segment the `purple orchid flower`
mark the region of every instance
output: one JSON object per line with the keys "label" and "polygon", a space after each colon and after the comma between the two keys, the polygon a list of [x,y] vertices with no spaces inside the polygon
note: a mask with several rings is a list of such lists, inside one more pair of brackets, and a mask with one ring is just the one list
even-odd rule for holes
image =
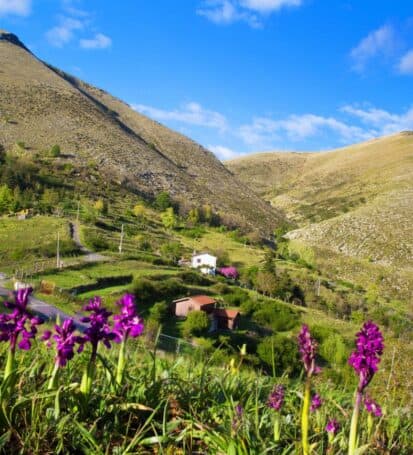
{"label": "purple orchid flower", "polygon": [[[32,288],[27,288],[16,291],[15,294],[15,302],[4,302],[4,305],[13,312],[6,314],[7,313],[0,314],[0,341],[9,341],[10,345],[10,351],[14,354],[17,345],[21,350],[29,350],[31,347],[31,340],[34,339],[37,333],[37,326],[43,322],[40,318],[33,316],[27,309],[29,296],[32,291]],[[19,341],[20,334],[22,339]]]}
{"label": "purple orchid flower", "polygon": [[136,310],[135,297],[131,294],[125,294],[116,304],[120,306],[121,310],[120,314],[114,316],[114,331],[117,335],[114,341],[120,342],[127,339],[129,336],[133,338],[140,336],[144,329],[143,320],[139,316]]}
{"label": "purple orchid flower", "polygon": [[[47,341],[51,338],[55,339],[57,353],[55,361],[59,367],[64,367],[67,363],[67,361],[72,359],[74,356],[75,345],[79,343],[78,352],[82,351],[84,339],[80,336],[73,335],[76,328],[73,319],[66,319],[61,326],[55,324],[55,330],[56,334],[52,335],[51,331],[45,331],[41,339]],[[48,341],[48,347],[52,344]]]}
{"label": "purple orchid flower", "polygon": [[332,435],[336,435],[340,429],[340,425],[338,421],[334,418],[329,420],[325,428],[326,432],[332,434]]}
{"label": "purple orchid flower", "polygon": [[[92,362],[95,359],[99,342],[102,342],[107,348],[111,348],[111,341],[113,341],[117,338],[117,334],[110,328],[108,321],[112,313],[108,311],[102,306],[102,302],[100,296],[95,296],[83,309],[91,314],[88,316],[80,318],[82,322],[89,323],[89,327],[84,331],[83,343],[90,342],[92,346]],[[81,353],[82,347],[80,351]]]}
{"label": "purple orchid flower", "polygon": [[310,409],[311,412],[315,412],[317,410],[322,406],[323,402],[323,401],[319,394],[314,394],[311,400],[311,404]]}
{"label": "purple orchid flower", "polygon": [[352,352],[348,362],[354,369],[359,376],[359,384],[358,389],[361,393],[371,381],[378,368],[380,362],[384,347],[383,340],[383,336],[377,325],[370,321],[368,321],[363,326],[360,332],[356,333],[356,350]]}
{"label": "purple orchid flower", "polygon": [[267,403],[270,408],[272,408],[277,411],[281,411],[280,410],[284,404],[285,390],[283,385],[276,385],[273,390],[269,396]]}
{"label": "purple orchid flower", "polygon": [[308,377],[310,377],[314,374],[318,374],[321,370],[315,363],[316,350],[318,345],[317,341],[313,338],[311,336],[308,326],[304,324],[298,336],[299,350],[301,355],[301,359],[303,363]]}
{"label": "purple orchid flower", "polygon": [[367,395],[364,399],[364,404],[367,411],[368,412],[372,415],[376,416],[377,417],[381,417],[382,415],[382,410],[379,404],[368,396]]}

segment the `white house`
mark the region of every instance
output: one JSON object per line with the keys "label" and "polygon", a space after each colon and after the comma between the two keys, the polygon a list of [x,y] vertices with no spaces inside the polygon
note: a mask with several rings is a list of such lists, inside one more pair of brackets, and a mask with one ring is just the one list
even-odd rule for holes
{"label": "white house", "polygon": [[199,269],[202,273],[206,274],[210,274],[214,275],[216,270],[217,261],[217,257],[214,256],[208,253],[200,253],[192,255],[191,263],[191,267]]}

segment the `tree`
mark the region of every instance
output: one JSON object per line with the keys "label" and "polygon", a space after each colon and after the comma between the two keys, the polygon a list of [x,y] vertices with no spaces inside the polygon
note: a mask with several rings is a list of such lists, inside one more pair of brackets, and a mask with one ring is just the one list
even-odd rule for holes
{"label": "tree", "polygon": [[177,218],[172,207],[169,207],[162,213],[161,218],[162,222],[166,229],[174,229],[177,225]]}
{"label": "tree", "polygon": [[277,282],[275,274],[270,272],[262,271],[258,271],[256,278],[256,285],[259,291],[260,291],[266,295],[269,295],[270,297],[275,294],[277,286]]}
{"label": "tree", "polygon": [[51,157],[56,157],[60,156],[61,152],[60,146],[56,144],[52,146],[49,153]]}
{"label": "tree", "polygon": [[4,147],[1,143],[0,146],[0,165],[5,163],[6,161],[6,152]]}
{"label": "tree", "polygon": [[211,206],[209,205],[204,205],[203,208],[203,219],[207,224],[211,224],[213,220],[213,211]]}
{"label": "tree", "polygon": [[263,272],[268,272],[274,274],[276,273],[275,258],[275,254],[273,250],[269,249],[265,252],[264,259]]}
{"label": "tree", "polygon": [[192,336],[200,336],[205,333],[208,328],[210,324],[209,319],[206,313],[202,311],[193,311],[188,314],[187,318],[182,325],[183,335],[188,338]]}
{"label": "tree", "polygon": [[99,199],[95,202],[94,207],[94,208],[99,214],[103,215],[106,215],[108,212],[108,205],[106,200]]}
{"label": "tree", "polygon": [[194,208],[189,211],[187,218],[188,223],[194,226],[198,224],[200,220],[200,214],[198,209],[196,208]]}
{"label": "tree", "polygon": [[176,262],[181,258],[182,254],[182,245],[178,242],[169,242],[162,245],[161,250],[162,256],[171,261]]}
{"label": "tree", "polygon": [[145,214],[146,210],[144,205],[141,203],[139,203],[135,205],[132,210],[133,215],[141,221],[145,218]]}
{"label": "tree", "polygon": [[14,202],[12,190],[5,184],[0,186],[0,214],[3,214],[9,212],[12,208],[13,202]]}
{"label": "tree", "polygon": [[156,196],[154,204],[156,208],[163,211],[172,206],[172,201],[168,192],[164,191],[162,191]]}
{"label": "tree", "polygon": [[42,195],[41,200],[41,204],[44,210],[50,212],[54,209],[55,209],[59,202],[59,193],[51,189],[46,188]]}
{"label": "tree", "polygon": [[167,302],[164,301],[156,303],[149,309],[150,318],[158,322],[162,322],[166,317],[168,313],[168,307]]}

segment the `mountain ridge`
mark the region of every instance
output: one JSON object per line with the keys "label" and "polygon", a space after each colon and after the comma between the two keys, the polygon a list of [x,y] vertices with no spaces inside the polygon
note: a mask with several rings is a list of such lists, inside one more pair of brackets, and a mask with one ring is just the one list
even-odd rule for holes
{"label": "mountain ridge", "polygon": [[222,215],[224,223],[238,225],[248,229],[257,229],[268,235],[283,218],[234,177],[212,153],[197,143],[134,111],[127,104],[105,92],[40,60],[32,54],[16,36],[4,31],[0,43],[0,111],[1,130],[0,142],[8,150],[17,142],[24,142],[29,150],[38,153],[48,149],[54,144],[59,144],[62,150],[69,155],[76,166],[83,166],[93,160],[102,175],[147,197],[151,198],[161,191],[168,191],[184,209],[209,204]]}

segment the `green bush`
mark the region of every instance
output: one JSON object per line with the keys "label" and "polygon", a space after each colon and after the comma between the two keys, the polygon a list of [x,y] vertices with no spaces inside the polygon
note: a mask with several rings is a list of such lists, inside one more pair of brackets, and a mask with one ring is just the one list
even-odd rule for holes
{"label": "green bush", "polygon": [[275,302],[271,302],[259,306],[259,308],[253,314],[253,321],[260,325],[278,332],[286,331],[290,330],[297,325],[299,318],[295,311]]}
{"label": "green bush", "polygon": [[257,354],[266,367],[271,371],[278,375],[287,372],[290,374],[296,374],[300,369],[300,364],[297,347],[297,343],[289,338],[278,334],[263,339],[261,343],[259,343],[257,350]]}
{"label": "green bush", "polygon": [[60,146],[56,144],[52,146],[49,152],[50,156],[55,157],[56,157],[60,156],[61,152]]}
{"label": "green bush", "polygon": [[186,271],[183,271],[176,276],[181,279],[184,283],[192,285],[205,286],[209,286],[213,284],[213,281],[206,276],[198,272],[190,270]]}
{"label": "green bush", "polygon": [[336,333],[331,335],[327,338],[321,343],[319,351],[321,356],[331,364],[336,366],[345,364],[349,354],[348,349],[342,336]]}
{"label": "green bush", "polygon": [[158,322],[161,322],[165,320],[168,314],[168,307],[167,302],[163,301],[161,302],[155,303],[149,311],[150,317],[152,319]]}
{"label": "green bush", "polygon": [[144,304],[150,304],[162,300],[166,300],[168,301],[182,295],[186,289],[182,282],[182,281],[172,278],[160,281],[156,281],[139,277],[134,280],[132,284],[132,292],[135,294],[138,301]]}
{"label": "green bush", "polygon": [[230,290],[233,291],[229,293],[224,296],[224,301],[230,306],[236,306],[238,307],[242,305],[242,304],[250,299],[248,292],[245,291],[239,288],[237,288]]}
{"label": "green bush", "polygon": [[182,332],[184,337],[188,338],[192,336],[200,336],[204,334],[210,326],[210,322],[208,317],[206,313],[202,311],[191,311],[188,315],[182,326]]}

